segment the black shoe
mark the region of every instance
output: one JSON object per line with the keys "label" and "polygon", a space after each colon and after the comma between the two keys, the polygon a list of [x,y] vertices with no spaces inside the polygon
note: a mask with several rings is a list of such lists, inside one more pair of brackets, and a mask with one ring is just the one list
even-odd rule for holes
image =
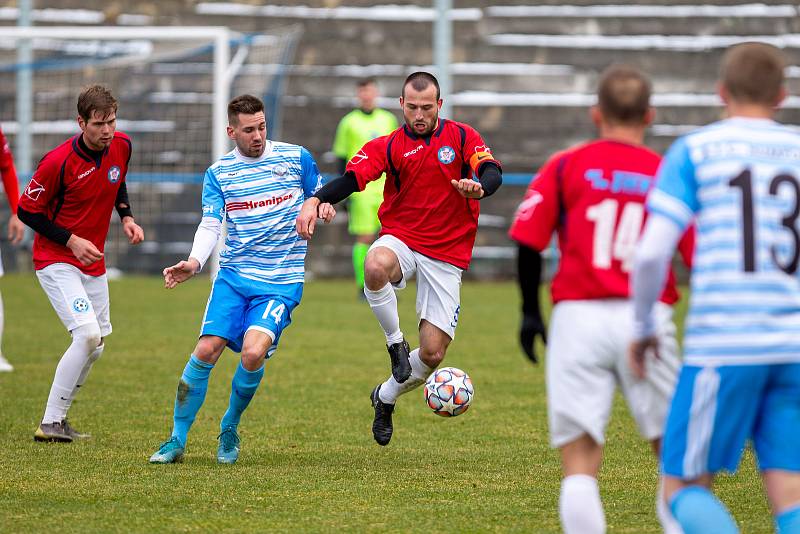
{"label": "black shoe", "polygon": [[375,440],[379,445],[384,446],[388,444],[391,439],[393,431],[392,414],[396,405],[381,402],[379,395],[380,384],[372,392],[370,398],[375,413],[372,428],[373,436]]}
{"label": "black shoe", "polygon": [[401,342],[386,346],[391,360],[391,371],[394,378],[398,383],[404,383],[411,376],[412,370],[410,362],[410,348],[407,342],[404,340]]}

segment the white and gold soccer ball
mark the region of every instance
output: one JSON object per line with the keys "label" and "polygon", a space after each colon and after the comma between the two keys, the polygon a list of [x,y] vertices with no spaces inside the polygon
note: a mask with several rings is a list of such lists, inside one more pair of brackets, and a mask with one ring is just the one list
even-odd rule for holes
{"label": "white and gold soccer ball", "polygon": [[474,389],[471,379],[463,370],[453,367],[444,367],[433,372],[426,381],[424,389],[425,402],[438,415],[444,417],[452,417],[462,414],[469,408],[474,396]]}

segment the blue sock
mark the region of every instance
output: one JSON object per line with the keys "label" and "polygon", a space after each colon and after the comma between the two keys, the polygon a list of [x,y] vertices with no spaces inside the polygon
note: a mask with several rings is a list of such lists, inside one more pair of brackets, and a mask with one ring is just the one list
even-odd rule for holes
{"label": "blue sock", "polygon": [[738,534],[739,530],[733,518],[723,504],[708,489],[698,486],[688,486],[675,493],[672,497],[670,504],[673,515],[681,526],[685,534]]}
{"label": "blue sock", "polygon": [[254,371],[249,371],[244,368],[240,362],[234,375],[231,386],[231,392],[229,406],[221,421],[220,428],[223,430],[228,427],[234,427],[234,430],[238,426],[242,414],[249,404],[257,389],[262,379],[264,372],[264,365]]}
{"label": "blue sock", "polygon": [[201,361],[192,354],[183,371],[178,387],[174,410],[174,423],[172,436],[177,437],[185,447],[188,432],[195,419],[196,415],[203,403],[206,394],[209,376],[214,365]]}
{"label": "blue sock", "polygon": [[800,506],[798,506],[787,510],[776,516],[776,520],[777,534],[800,534]]}

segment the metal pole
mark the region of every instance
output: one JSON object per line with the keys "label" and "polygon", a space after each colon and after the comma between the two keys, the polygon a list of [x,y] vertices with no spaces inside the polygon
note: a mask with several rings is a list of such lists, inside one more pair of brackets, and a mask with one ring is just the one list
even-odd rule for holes
{"label": "metal pole", "polygon": [[[27,179],[32,171],[32,156],[33,96],[32,69],[33,57],[31,40],[26,38],[19,41],[17,50],[16,99],[16,117],[18,128],[16,139],[15,153],[16,165],[21,175]],[[18,0],[19,17],[17,25],[23,27],[31,26],[32,0]]]}
{"label": "metal pole", "polygon": [[450,19],[450,11],[452,7],[452,0],[435,0],[436,8],[436,16],[434,20],[434,62],[441,91],[441,96],[443,100],[443,104],[441,112],[444,117],[451,118],[451,108],[449,102],[451,91],[450,69],[452,42],[452,23]]}

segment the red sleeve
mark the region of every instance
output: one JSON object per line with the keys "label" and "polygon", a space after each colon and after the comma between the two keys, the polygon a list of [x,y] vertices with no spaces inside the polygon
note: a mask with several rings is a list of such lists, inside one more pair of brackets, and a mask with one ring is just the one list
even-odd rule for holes
{"label": "red sleeve", "polygon": [[20,198],[19,206],[32,213],[41,213],[48,214],[48,209],[51,201],[56,195],[60,187],[61,181],[61,172],[64,162],[60,160],[51,152],[44,157],[39,163],[29,183]]}
{"label": "red sleeve", "polygon": [[363,191],[367,184],[372,181],[379,179],[386,170],[386,153],[389,136],[383,136],[372,140],[367,143],[351,158],[346,167],[346,172],[351,171],[355,174],[360,191]]}
{"label": "red sleeve", "polygon": [[461,124],[465,131],[466,135],[462,157],[465,164],[469,165],[475,175],[478,175],[480,167],[484,164],[491,161],[499,166],[500,162],[494,159],[491,148],[487,146],[477,131],[467,125]]}
{"label": "red sleeve", "polygon": [[686,266],[691,269],[693,262],[693,257],[695,245],[695,226],[691,225],[685,232],[678,245],[678,250],[683,261]]}
{"label": "red sleeve", "polygon": [[541,168],[540,172],[532,181],[523,200],[516,211],[514,220],[509,231],[509,237],[516,242],[539,251],[544,250],[549,244],[558,221],[559,209],[559,186],[557,178],[557,172],[561,159],[561,154],[552,158]]}
{"label": "red sleeve", "polygon": [[13,157],[6,139],[0,130],[0,170],[5,191],[7,196],[10,209],[13,214],[17,214],[17,207],[20,194],[19,192],[18,179],[13,161]]}

